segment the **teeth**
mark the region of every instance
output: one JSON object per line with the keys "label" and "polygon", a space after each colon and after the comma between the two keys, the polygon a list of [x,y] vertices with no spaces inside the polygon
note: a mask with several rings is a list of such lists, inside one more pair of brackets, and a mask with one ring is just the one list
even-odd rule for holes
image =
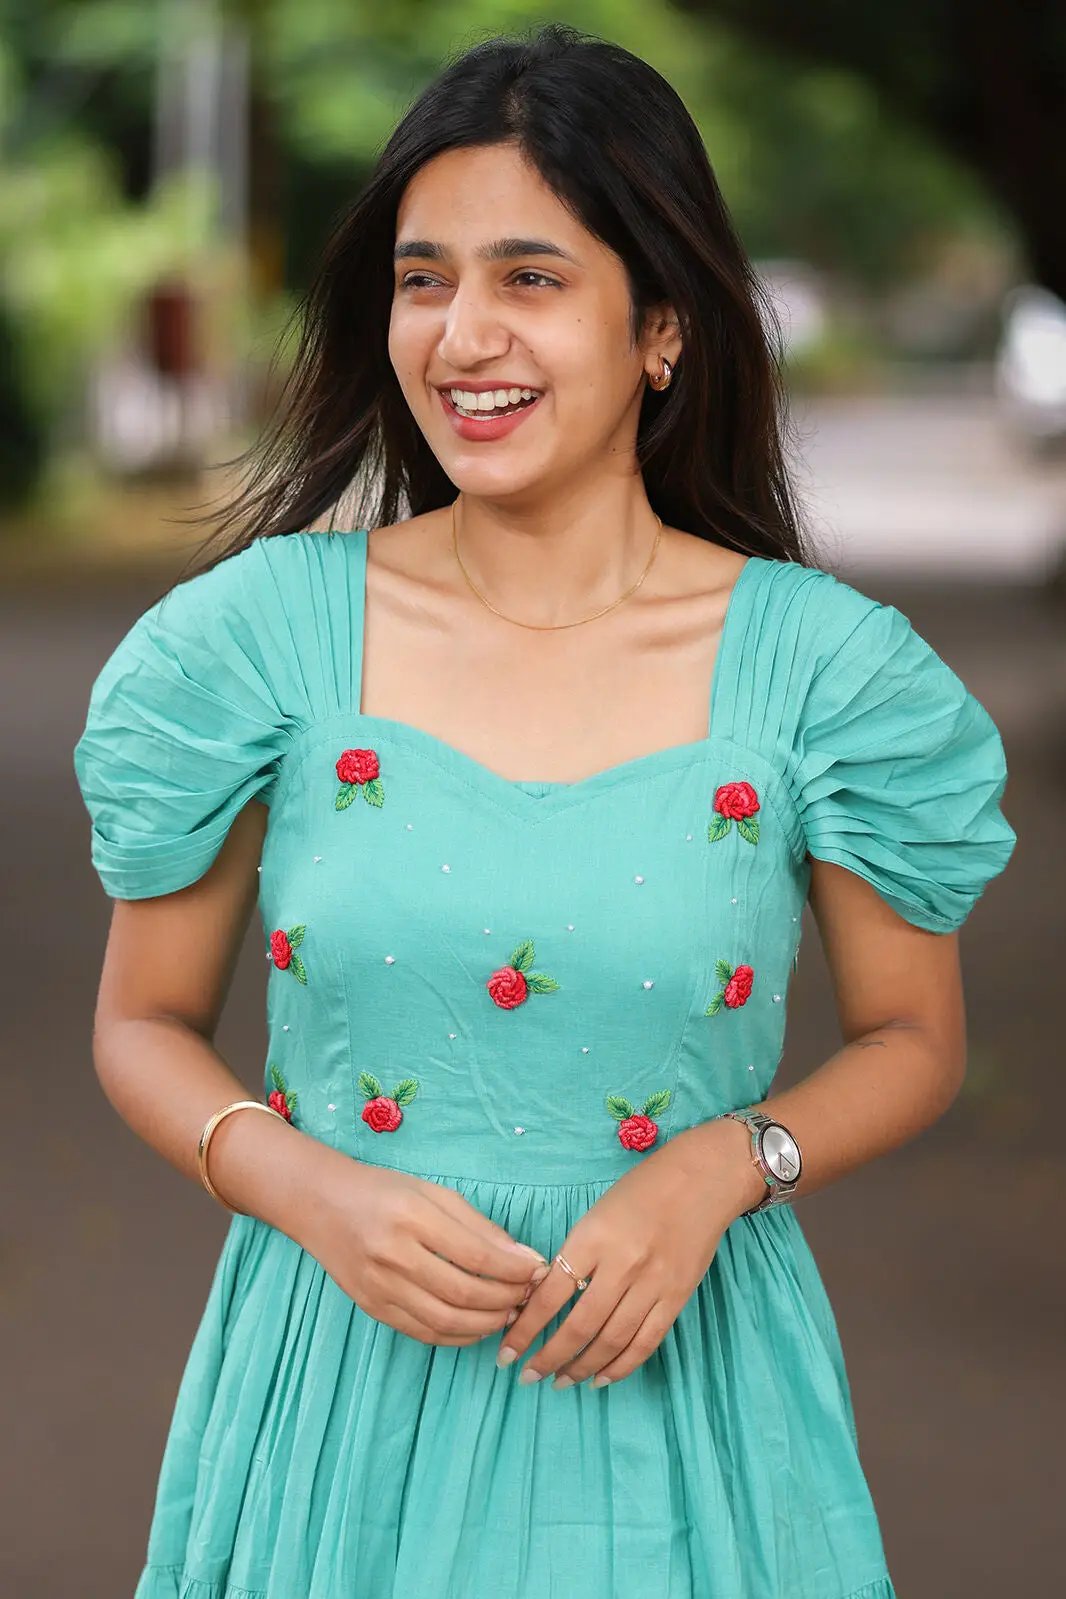
{"label": "teeth", "polygon": [[508,389],[500,389],[478,393],[456,389],[448,391],[453,405],[464,414],[480,414],[506,408],[518,404],[521,399],[530,400],[536,397],[538,392],[528,388],[515,387]]}

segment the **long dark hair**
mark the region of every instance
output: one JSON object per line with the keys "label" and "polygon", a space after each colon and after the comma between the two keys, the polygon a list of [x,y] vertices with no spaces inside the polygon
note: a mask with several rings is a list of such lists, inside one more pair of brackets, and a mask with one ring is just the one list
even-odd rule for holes
{"label": "long dark hair", "polygon": [[335,226],[297,315],[302,323],[299,345],[274,414],[259,440],[236,461],[253,467],[216,522],[220,547],[210,565],[263,537],[306,529],[348,496],[355,527],[384,525],[449,504],[456,492],[411,415],[388,356],[396,216],[404,188],[428,160],[456,148],[515,142],[563,203],[622,260],[630,282],[634,340],[647,307],[670,300],[679,317],[683,348],[668,390],[646,390],[639,418],[636,452],[649,502],[664,521],[735,551],[813,564],[787,475],[783,444],[790,430],[781,366],[781,338],[773,308],[734,229],[698,130],[678,94],[653,67],[619,46],[558,23],[525,36],[490,38],[461,54],[424,90],[392,133],[363,191]]}

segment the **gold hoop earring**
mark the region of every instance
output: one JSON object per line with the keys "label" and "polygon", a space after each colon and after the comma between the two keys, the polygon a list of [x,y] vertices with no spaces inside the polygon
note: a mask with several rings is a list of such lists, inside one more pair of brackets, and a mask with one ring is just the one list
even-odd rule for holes
{"label": "gold hoop earring", "polygon": [[661,368],[659,374],[649,376],[649,382],[654,389],[661,391],[668,387],[672,379],[673,371],[672,365],[665,357],[660,355]]}

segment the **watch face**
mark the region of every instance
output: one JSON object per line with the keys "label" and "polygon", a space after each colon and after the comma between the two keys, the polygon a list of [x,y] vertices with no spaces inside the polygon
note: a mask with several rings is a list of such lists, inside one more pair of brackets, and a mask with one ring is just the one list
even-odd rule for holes
{"label": "watch face", "polygon": [[780,1124],[774,1124],[762,1130],[760,1152],[772,1172],[779,1180],[790,1183],[798,1179],[801,1169],[801,1157],[797,1143],[790,1133]]}

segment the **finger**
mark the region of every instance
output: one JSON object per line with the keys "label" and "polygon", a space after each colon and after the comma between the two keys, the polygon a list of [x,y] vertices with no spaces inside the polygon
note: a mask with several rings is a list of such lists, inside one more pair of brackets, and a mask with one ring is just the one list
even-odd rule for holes
{"label": "finger", "polygon": [[505,1282],[490,1276],[482,1276],[471,1272],[430,1250],[422,1248],[410,1257],[397,1261],[397,1269],[441,1301],[461,1308],[490,1310],[497,1313],[497,1323],[504,1312],[523,1303],[524,1297],[551,1270],[547,1264],[536,1267],[533,1274],[525,1283]]}
{"label": "finger", "polygon": [[394,1286],[390,1285],[389,1297],[401,1311],[430,1328],[433,1342],[449,1342],[455,1339],[481,1339],[499,1331],[505,1311],[498,1309],[468,1309],[445,1302],[417,1283],[402,1279]]}
{"label": "finger", "polygon": [[[622,1357],[629,1349],[645,1321],[654,1303],[646,1293],[640,1294],[635,1284],[621,1293],[614,1309],[583,1348],[571,1359],[556,1359],[554,1369],[558,1374],[553,1387],[565,1387],[594,1375]],[[539,1368],[542,1355],[554,1354],[550,1347],[554,1339],[535,1357]],[[559,1331],[564,1332],[576,1315],[575,1310]]]}
{"label": "finger", "polygon": [[588,1289],[580,1293],[566,1317],[552,1335],[526,1364],[519,1376],[519,1382],[530,1383],[553,1374],[578,1356],[585,1346],[598,1336],[626,1293],[624,1281],[617,1275],[608,1276],[602,1268],[592,1280]]}
{"label": "finger", "polygon": [[497,1364],[501,1366],[510,1364],[522,1356],[537,1335],[578,1290],[573,1279],[558,1264],[552,1263],[550,1270],[533,1290],[513,1325],[508,1328],[506,1336],[497,1355]]}
{"label": "finger", "polygon": [[652,1306],[627,1346],[620,1355],[601,1367],[592,1380],[592,1386],[603,1386],[630,1374],[648,1359],[660,1345],[676,1319],[677,1311],[671,1314],[667,1305],[660,1300]]}
{"label": "finger", "polygon": [[484,1335],[443,1335],[428,1324],[410,1314],[400,1306],[390,1302],[384,1307],[386,1314],[375,1318],[381,1320],[398,1331],[425,1344],[432,1345],[465,1346],[475,1343]]}
{"label": "finger", "polygon": [[538,1265],[548,1264],[541,1252],[512,1238],[508,1232],[479,1211],[454,1190],[440,1184],[421,1239],[425,1244],[465,1270],[510,1283],[524,1284]]}

